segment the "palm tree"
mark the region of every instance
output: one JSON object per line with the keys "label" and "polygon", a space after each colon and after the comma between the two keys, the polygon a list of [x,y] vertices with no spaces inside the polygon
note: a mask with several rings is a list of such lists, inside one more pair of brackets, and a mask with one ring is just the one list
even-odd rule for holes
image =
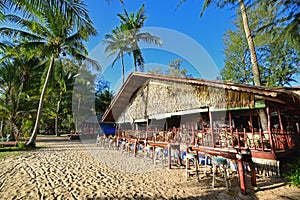
{"label": "palm tree", "polygon": [[51,5],[51,7],[55,7],[56,11],[59,13],[63,13],[64,17],[71,20],[74,26],[78,28],[82,27],[86,27],[88,29],[93,29],[93,25],[91,20],[88,14],[88,11],[84,2],[83,1],[73,0],[4,0],[4,1],[0,3],[0,12],[6,8],[12,8],[15,10],[19,10],[24,13],[28,15],[32,15],[32,14],[36,15],[37,18],[40,12],[41,13],[42,13],[49,9],[49,5]]}
{"label": "palm tree", "polygon": [[10,139],[13,140],[17,139],[19,135],[19,131],[22,125],[21,121],[22,121],[30,115],[32,106],[28,105],[28,100],[27,96],[29,89],[26,85],[32,78],[33,74],[29,74],[35,71],[34,70],[33,66],[38,64],[39,60],[35,57],[31,57],[30,55],[26,55],[27,51],[24,51],[23,57],[19,56],[21,52],[16,52],[11,46],[7,46],[4,56],[1,57],[0,61],[1,65],[0,70],[0,115],[2,119],[2,125],[5,123],[10,126],[10,130],[11,134]]}
{"label": "palm tree", "polygon": [[140,30],[144,25],[145,19],[146,21],[147,16],[145,16],[145,8],[144,3],[139,10],[136,15],[132,12],[129,14],[125,8],[124,10],[124,14],[118,14],[119,19],[120,17],[122,30],[125,30],[129,32],[126,34],[128,37],[128,42],[130,45],[131,50],[129,51],[133,53],[134,67],[134,71],[137,71],[137,66],[139,66],[142,72],[144,69],[144,59],[140,48],[138,44],[140,42],[144,42],[157,45],[162,45],[162,42],[160,38],[156,36],[151,35],[150,33],[144,32],[140,32]]}
{"label": "palm tree", "polygon": [[[89,36],[96,35],[96,31],[90,22],[87,26],[78,26],[82,25],[76,21],[79,18],[74,15],[74,17],[69,15],[73,10],[68,11],[68,16],[61,12],[61,6],[44,2],[43,6],[45,7],[35,11],[34,18],[27,19],[27,18],[14,15],[6,15],[6,21],[16,24],[16,28],[6,27],[0,28],[0,33],[5,36],[9,37],[13,37],[21,40],[19,47],[25,46],[34,48],[39,53],[44,56],[45,61],[47,61],[48,65],[47,74],[43,84],[36,116],[36,122],[30,139],[26,145],[35,146],[35,142],[41,118],[43,105],[47,87],[54,67],[55,60],[61,57],[67,55],[76,59],[82,60],[86,59],[87,54],[87,50],[85,46],[82,42],[83,40],[87,40]],[[80,12],[75,14],[82,16],[81,11],[85,10],[84,4],[80,2],[75,4],[78,12]]]}
{"label": "palm tree", "polygon": [[127,37],[128,32],[121,29],[121,27],[116,27],[110,34],[106,34],[105,36],[105,40],[103,40],[103,43],[107,45],[105,49],[105,53],[108,53],[108,58],[116,54],[116,56],[113,61],[112,63],[112,67],[114,66],[118,59],[119,60],[120,59],[121,60],[122,70],[122,83],[124,83],[125,66],[124,65],[124,55],[125,53],[129,53],[130,48],[128,44],[128,35]]}

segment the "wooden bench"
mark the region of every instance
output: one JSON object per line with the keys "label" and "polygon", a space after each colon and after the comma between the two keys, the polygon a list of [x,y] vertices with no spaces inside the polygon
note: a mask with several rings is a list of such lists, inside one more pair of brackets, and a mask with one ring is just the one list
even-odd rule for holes
{"label": "wooden bench", "polygon": [[6,141],[4,142],[0,142],[0,147],[16,146],[18,145],[18,142],[16,141]]}

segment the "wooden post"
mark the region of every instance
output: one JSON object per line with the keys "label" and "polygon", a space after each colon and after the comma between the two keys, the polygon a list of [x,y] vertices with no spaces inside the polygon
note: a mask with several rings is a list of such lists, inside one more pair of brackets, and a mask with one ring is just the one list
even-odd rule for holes
{"label": "wooden post", "polygon": [[256,149],[255,141],[254,137],[254,133],[253,122],[252,111],[250,111],[250,121],[251,125],[252,139],[252,144],[254,145],[254,149]]}
{"label": "wooden post", "polygon": [[171,146],[169,143],[167,147],[168,149],[167,148],[168,151],[168,168],[171,169]]}
{"label": "wooden post", "polygon": [[249,162],[248,164],[249,164],[251,176],[251,185],[255,187],[257,186],[256,181],[256,174],[255,167],[253,162]]}
{"label": "wooden post", "polygon": [[192,125],[192,145],[195,145],[195,136],[193,123]]}
{"label": "wooden post", "polygon": [[132,131],[131,135],[132,137],[135,131],[135,120],[133,120],[132,125]]}
{"label": "wooden post", "polygon": [[137,150],[137,139],[134,139],[134,156],[136,156]]}
{"label": "wooden post", "polygon": [[247,142],[246,128],[243,129],[244,133],[244,147],[249,147],[248,140]]}
{"label": "wooden post", "polygon": [[232,147],[234,148],[233,132],[232,119],[232,115],[231,111],[228,111],[229,119],[230,130],[231,140]]}
{"label": "wooden post", "polygon": [[262,134],[262,130],[260,129],[259,128],[260,140],[262,151],[264,151],[264,146]]}
{"label": "wooden post", "polygon": [[[240,183],[240,187],[242,194],[244,194],[245,196],[246,192],[245,178],[244,171],[243,163],[240,157],[239,159],[238,157],[237,161],[238,165],[239,177]],[[239,155],[240,154],[237,154],[237,158]]]}
{"label": "wooden post", "polygon": [[212,113],[209,109],[209,118],[210,122],[211,134],[212,143],[212,147],[215,147],[215,142],[214,133],[213,127],[213,123],[212,119],[213,121]]}
{"label": "wooden post", "polygon": [[280,109],[278,107],[277,110],[278,117],[280,128],[280,133],[283,133],[284,128],[283,127],[281,115]]}
{"label": "wooden post", "polygon": [[238,148],[242,147],[240,145],[240,135],[238,131],[238,129],[236,129],[237,138],[238,142]]}
{"label": "wooden post", "polygon": [[271,129],[271,125],[270,110],[269,105],[267,105],[266,110],[267,114],[268,126],[268,130],[269,140],[271,147],[271,151],[273,155],[275,155],[275,151],[274,148],[275,148],[274,146],[272,133]]}

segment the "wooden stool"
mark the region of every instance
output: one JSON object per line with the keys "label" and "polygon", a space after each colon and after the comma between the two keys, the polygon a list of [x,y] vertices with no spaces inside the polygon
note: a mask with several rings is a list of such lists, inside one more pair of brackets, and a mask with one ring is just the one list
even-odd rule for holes
{"label": "wooden stool", "polygon": [[102,139],[100,135],[98,133],[96,140],[96,146],[101,146],[102,144]]}
{"label": "wooden stool", "polygon": [[224,181],[225,181],[227,191],[229,191],[229,181],[227,171],[228,166],[227,165],[227,159],[223,157],[219,157],[213,156],[212,158],[213,174],[212,185],[213,189],[215,185],[216,173],[217,167],[219,167],[219,169],[223,168]]}
{"label": "wooden stool", "polygon": [[120,148],[121,150],[122,155],[126,150],[126,146],[127,142],[126,141],[122,141],[121,144]]}
{"label": "wooden stool", "polygon": [[207,173],[208,159],[209,156],[206,154],[201,153],[199,154],[198,152],[198,158],[199,166],[204,165],[204,175],[205,177]]}
{"label": "wooden stool", "polygon": [[160,147],[156,147],[155,149],[154,156],[154,164],[156,164],[156,160],[159,158],[161,161],[162,166],[165,159],[164,148]]}
{"label": "wooden stool", "polygon": [[111,137],[108,142],[108,147],[109,151],[112,147],[113,150],[115,147],[115,142]]}
{"label": "wooden stool", "polygon": [[106,150],[107,147],[109,150],[109,141],[110,139],[106,137],[105,138],[103,142],[103,146]]}
{"label": "wooden stool", "polygon": [[145,152],[144,158],[144,162],[146,162],[148,155],[149,153],[151,156],[151,152],[153,148],[153,147],[149,145],[146,145],[144,148],[144,154]]}
{"label": "wooden stool", "polygon": [[[189,177],[191,172],[195,172],[197,177],[198,182],[200,182],[199,177],[199,170],[198,172],[199,165],[197,155],[198,154],[188,153],[186,155],[186,179],[188,180]],[[191,169],[191,163],[189,162],[193,161],[194,165],[193,169],[192,167]]]}

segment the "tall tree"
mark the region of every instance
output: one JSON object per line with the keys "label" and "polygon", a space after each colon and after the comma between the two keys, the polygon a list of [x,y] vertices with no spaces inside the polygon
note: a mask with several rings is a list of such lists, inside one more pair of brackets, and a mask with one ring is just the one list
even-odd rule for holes
{"label": "tall tree", "polygon": [[[203,6],[202,5],[202,10],[200,14],[201,18],[203,15],[205,10],[211,5],[215,5],[218,7],[222,8],[226,6],[227,5],[235,5],[237,2],[239,5],[240,11],[243,21],[243,26],[246,38],[247,38],[248,48],[249,49],[252,66],[252,71],[253,75],[254,85],[259,86],[261,86],[260,72],[258,64],[257,59],[254,42],[253,39],[249,25],[246,7],[245,8],[244,0],[205,0]],[[259,114],[261,122],[262,128],[263,130],[267,130],[267,118],[266,113],[264,109],[259,109]],[[179,5],[187,1],[185,0],[180,0],[180,4]]]}
{"label": "tall tree", "polygon": [[16,10],[26,14],[27,15],[33,15],[36,17],[42,17],[39,13],[43,13],[50,8],[51,10],[51,5],[58,13],[62,13],[66,19],[70,19],[72,22],[72,26],[76,26],[79,30],[81,26],[82,27],[86,27],[86,29],[94,29],[92,22],[88,14],[88,9],[87,11],[86,4],[81,0],[4,0],[3,3],[0,3],[0,9],[2,5],[3,9],[5,8],[11,8],[16,11]]}
{"label": "tall tree", "polygon": [[136,14],[133,12],[129,13],[125,8],[124,10],[124,14],[118,14],[118,18],[119,17],[121,21],[121,25],[123,31],[128,31],[128,33],[124,34],[128,37],[127,40],[128,44],[130,44],[130,52],[132,52],[134,64],[134,71],[137,71],[137,67],[139,67],[142,72],[144,69],[144,63],[145,61],[141,50],[139,46],[139,42],[143,42],[151,44],[160,45],[162,45],[162,42],[160,38],[156,36],[154,36],[149,33],[145,32],[141,32],[140,28],[141,29],[144,25],[145,21],[148,18],[145,14],[145,5],[143,4]]}
{"label": "tall tree", "polygon": [[[52,98],[46,98],[45,101],[44,118],[48,118],[50,120],[44,120],[44,121],[48,127],[52,127],[54,132],[56,136],[60,136],[60,131],[66,128],[61,125],[64,120],[71,121],[70,119],[66,119],[72,114],[72,104],[69,102],[72,102],[72,91],[75,78],[78,74],[77,72],[81,64],[75,60],[71,60],[67,58],[62,58],[55,62],[54,74],[49,84],[47,92],[47,96],[51,95]],[[53,118],[54,120],[54,127],[53,124]]]}
{"label": "tall tree", "polygon": [[21,40],[20,46],[30,46],[36,49],[43,54],[48,63],[47,74],[43,84],[38,107],[37,112],[35,125],[30,139],[26,145],[35,146],[35,142],[41,118],[43,105],[47,87],[54,67],[55,60],[62,56],[67,55],[79,59],[85,59],[87,56],[87,51],[82,41],[87,40],[89,36],[94,35],[97,33],[88,18],[84,23],[87,26],[83,26],[77,20],[88,16],[85,6],[82,2],[76,2],[76,11],[72,6],[69,11],[68,9],[63,11],[59,4],[51,4],[51,2],[43,2],[43,7],[38,10],[34,9],[34,18],[32,14],[29,19],[26,16],[22,17],[15,15],[6,15],[6,21],[16,24],[16,28],[7,27],[3,27],[0,29],[0,33],[5,36]]}
{"label": "tall tree", "polygon": [[[25,119],[28,120],[33,113],[31,113],[34,104],[33,100],[29,98],[30,90],[32,90],[29,86],[28,88],[29,83],[37,81],[34,75],[38,75],[38,68],[34,67],[39,63],[39,59],[35,57],[31,57],[31,49],[20,49],[20,51],[16,51],[11,47],[7,47],[0,60],[1,65],[0,66],[0,115],[2,119],[2,125],[7,123],[7,126],[10,130],[11,140],[18,139],[19,135],[19,131],[22,127],[23,123],[22,123]],[[2,132],[4,129],[2,126]]]}
{"label": "tall tree", "polygon": [[[249,49],[252,66],[252,70],[254,83],[255,86],[261,86],[260,72],[258,64],[257,59],[253,38],[251,33],[249,24],[248,20],[247,11],[244,2],[244,0],[237,0],[239,4],[242,17],[243,26],[246,38],[247,38],[248,48]],[[263,131],[267,131],[267,118],[266,111],[263,109],[258,109],[259,114],[261,123],[261,127]],[[228,4],[233,4],[237,1],[235,0],[228,0],[220,1],[218,0],[214,2],[218,7],[222,7]],[[206,8],[213,3],[213,1],[211,0],[205,0],[204,4],[202,8],[202,11],[200,15],[202,16]]]}
{"label": "tall tree", "polygon": [[[263,73],[261,75],[262,85],[271,87],[288,85],[294,81],[293,76],[299,72],[299,67],[300,62],[299,57],[300,51],[299,47],[288,41],[283,41],[279,42],[278,38],[282,37],[285,27],[279,26],[274,26],[272,34],[260,28],[269,24],[273,19],[277,11],[276,7],[271,4],[268,9],[257,5],[248,9],[248,15],[251,29],[253,30],[254,39],[260,69]],[[243,29],[242,19],[239,16],[234,22],[235,27],[231,30],[228,30],[224,38],[225,50],[224,48],[225,60],[225,65],[221,73],[222,80],[229,80],[236,83],[253,84],[253,77],[251,71],[251,63],[245,35]]]}
{"label": "tall tree", "polygon": [[116,56],[113,61],[111,66],[113,67],[115,64],[119,59],[121,60],[122,72],[122,83],[124,83],[125,70],[124,61],[124,54],[128,53],[130,49],[129,45],[128,44],[128,38],[126,34],[129,33],[126,31],[121,29],[121,27],[116,27],[110,34],[106,34],[105,36],[105,40],[103,40],[103,42],[106,46],[107,45],[105,49],[105,53],[108,53],[108,58],[116,54]]}

